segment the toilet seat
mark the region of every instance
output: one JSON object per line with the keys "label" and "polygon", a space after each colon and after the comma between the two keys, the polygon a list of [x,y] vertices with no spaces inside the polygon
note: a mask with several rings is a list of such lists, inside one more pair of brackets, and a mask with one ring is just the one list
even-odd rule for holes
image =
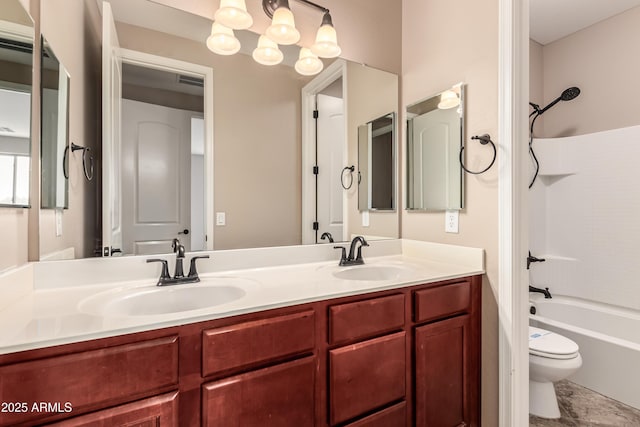
{"label": "toilet seat", "polygon": [[547,330],[535,327],[529,326],[529,353],[536,356],[553,359],[571,359],[578,356],[579,348],[575,342],[568,338]]}

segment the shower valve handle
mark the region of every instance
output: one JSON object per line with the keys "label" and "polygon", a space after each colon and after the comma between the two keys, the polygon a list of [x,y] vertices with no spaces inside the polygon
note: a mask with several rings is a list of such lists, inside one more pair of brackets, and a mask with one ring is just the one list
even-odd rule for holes
{"label": "shower valve handle", "polygon": [[536,262],[544,262],[547,260],[543,258],[539,258],[532,256],[530,251],[528,252],[527,263],[527,269],[531,268],[530,267],[530,264]]}

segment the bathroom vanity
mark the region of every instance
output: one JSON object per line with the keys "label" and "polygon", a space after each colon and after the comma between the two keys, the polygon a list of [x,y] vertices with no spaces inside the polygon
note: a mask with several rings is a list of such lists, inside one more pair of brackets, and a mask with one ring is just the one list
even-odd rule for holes
{"label": "bathroom vanity", "polygon": [[[248,295],[219,312],[169,322],[136,320],[118,328],[118,319],[102,319],[100,334],[108,336],[60,345],[26,344],[33,349],[0,354],[0,395],[4,404],[14,404],[0,415],[0,426],[45,424],[73,426],[103,425],[232,426],[440,426],[479,425],[481,270],[473,266],[412,258],[411,242],[404,242],[403,255],[373,257],[366,265],[346,268],[327,262],[248,270],[232,274],[263,281],[253,292],[265,291],[274,298],[266,305],[251,309],[253,295]],[[384,271],[391,266],[404,273],[383,279],[336,279],[346,271]],[[289,291],[289,303],[274,303],[277,294],[294,284],[307,296]]]}

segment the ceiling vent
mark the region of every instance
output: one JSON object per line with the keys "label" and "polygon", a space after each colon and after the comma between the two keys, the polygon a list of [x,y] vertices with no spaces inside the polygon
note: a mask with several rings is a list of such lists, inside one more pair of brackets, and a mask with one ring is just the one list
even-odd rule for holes
{"label": "ceiling vent", "polygon": [[191,76],[183,75],[178,75],[178,83],[183,84],[199,87],[204,87],[204,80],[201,78]]}

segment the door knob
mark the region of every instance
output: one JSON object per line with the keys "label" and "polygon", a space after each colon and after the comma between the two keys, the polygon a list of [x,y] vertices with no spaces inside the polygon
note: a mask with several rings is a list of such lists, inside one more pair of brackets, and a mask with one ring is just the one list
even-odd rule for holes
{"label": "door knob", "polygon": [[181,234],[188,235],[189,233],[189,229],[185,229],[182,231],[177,233],[180,235]]}

